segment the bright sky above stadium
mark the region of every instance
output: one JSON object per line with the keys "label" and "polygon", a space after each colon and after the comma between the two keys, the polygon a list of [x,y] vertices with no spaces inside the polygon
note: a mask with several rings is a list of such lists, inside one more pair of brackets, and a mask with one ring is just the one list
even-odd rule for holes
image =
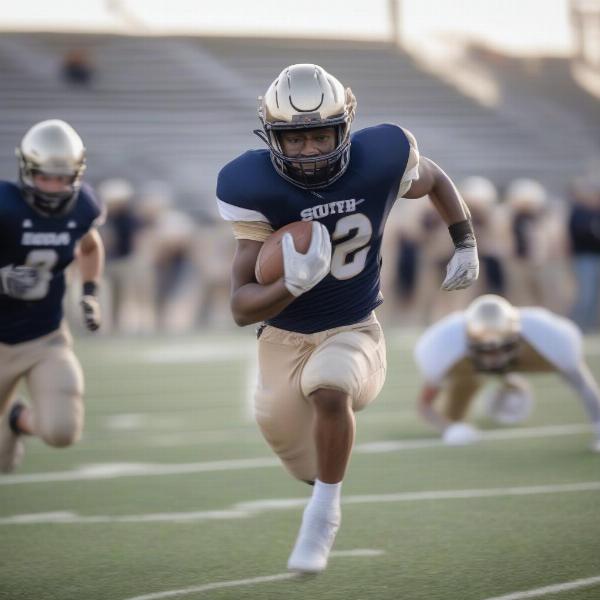
{"label": "bright sky above stadium", "polygon": [[[194,0],[48,0],[0,0],[0,29],[36,30],[96,31],[122,33],[194,33],[214,35],[269,35],[307,37],[338,37],[362,39],[383,39],[390,36],[389,0],[327,0],[263,0],[256,2],[241,0],[224,0],[205,2]],[[440,35],[467,36],[509,52],[533,54],[539,53],[568,54],[573,43],[569,20],[568,0],[400,0],[400,17],[402,36],[413,45]]]}

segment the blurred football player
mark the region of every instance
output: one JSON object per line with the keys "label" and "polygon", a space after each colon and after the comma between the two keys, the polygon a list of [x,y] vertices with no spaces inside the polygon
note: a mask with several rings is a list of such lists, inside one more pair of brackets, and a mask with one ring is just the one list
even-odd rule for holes
{"label": "blurred football player", "polygon": [[[415,350],[415,358],[425,381],[418,400],[418,409],[423,418],[441,432],[444,441],[450,445],[460,445],[475,442],[479,439],[478,431],[464,420],[478,390],[485,382],[484,375],[495,376],[499,384],[488,397],[487,410],[490,417],[500,424],[515,424],[527,417],[531,410],[533,401],[532,389],[520,373],[558,373],[571,387],[581,400],[594,429],[595,437],[592,449],[600,452],[600,393],[596,382],[584,360],[581,333],[572,322],[545,309],[536,307],[516,308],[500,296],[489,294],[475,299],[465,311],[453,313],[428,328],[418,341]],[[443,411],[436,408],[435,401],[441,393],[446,397]]]}
{"label": "blurred football player", "polygon": [[[263,322],[258,331],[259,376],[254,411],[263,434],[292,476],[315,485],[287,568],[301,572],[323,571],[341,519],[340,506],[341,485],[350,456],[355,430],[354,413],[373,401],[384,383],[386,364],[384,337],[373,311],[382,301],[379,291],[380,247],[386,217],[397,197],[421,198],[428,194],[449,227],[456,248],[442,286],[449,291],[469,286],[479,275],[475,239],[468,212],[451,181],[435,163],[419,155],[414,137],[400,126],[384,124],[349,134],[357,103],[352,91],[316,64],[297,64],[284,69],[258,101],[262,129],[255,131],[269,149],[248,151],[225,166],[220,172],[217,187],[218,205],[222,218],[232,222],[237,244],[232,270],[231,310],[238,326]],[[306,254],[296,252],[291,235],[283,236],[284,275],[271,285],[259,285],[255,278],[255,265],[260,248],[271,232],[298,220],[312,222],[312,240]]]}
{"label": "blurred football player", "polygon": [[[0,181],[0,470],[7,473],[16,467],[23,454],[23,435],[35,435],[51,446],[62,447],[72,444],[79,438],[83,424],[83,380],[81,368],[72,350],[71,336],[63,320],[62,302],[65,291],[65,270],[77,254],[83,283],[81,302],[85,324],[93,332],[100,326],[100,311],[96,296],[103,263],[103,247],[95,227],[103,213],[90,188],[81,183],[85,167],[85,149],[79,134],[68,124],[57,119],[36,123],[25,135],[16,151],[19,163],[19,184]],[[25,378],[30,393],[31,407],[12,397],[20,378]]]}

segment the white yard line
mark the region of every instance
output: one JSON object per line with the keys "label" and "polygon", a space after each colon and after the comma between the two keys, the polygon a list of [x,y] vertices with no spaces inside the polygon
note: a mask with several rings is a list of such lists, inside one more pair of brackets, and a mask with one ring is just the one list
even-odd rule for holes
{"label": "white yard line", "polygon": [[[248,459],[237,459],[191,463],[160,464],[152,463],[114,463],[85,465],[69,471],[10,475],[0,476],[0,486],[36,483],[43,483],[109,479],[127,477],[172,475],[239,470],[245,470],[277,467],[280,463],[276,457],[259,457]],[[495,441],[552,437],[578,434],[590,431],[590,425],[571,424],[567,425],[495,430],[481,432],[483,440]],[[358,444],[354,450],[354,454],[382,453],[424,448],[435,448],[443,445],[439,438],[427,438],[403,441],[386,441]],[[453,451],[454,447],[447,450]]]}
{"label": "white yard line", "polygon": [[[546,426],[526,428],[500,429],[480,432],[483,440],[495,441],[502,440],[529,439],[579,434],[591,431],[591,426],[586,424],[568,424],[566,425]],[[441,439],[424,438],[424,439],[374,442],[359,444],[354,448],[354,452],[361,453],[381,453],[413,449],[444,446]]]}
{"label": "white yard line", "polygon": [[[301,576],[295,573],[288,572],[275,575],[236,580],[211,583],[185,588],[141,595],[129,598],[126,600],[160,600],[185,596],[190,594],[219,589],[255,585],[297,578]],[[331,552],[331,558],[354,557],[373,557],[382,555],[384,552],[380,550],[368,549],[356,549],[345,551],[335,551]]]}
{"label": "white yard line", "polygon": [[583,579],[579,579],[568,582],[561,583],[524,591],[520,591],[504,595],[485,599],[488,600],[522,600],[541,597],[550,594],[555,594],[571,590],[598,585],[600,585],[600,576]]}
{"label": "white yard line", "polygon": [[[220,510],[199,511],[172,513],[153,513],[130,515],[101,515],[83,516],[71,511],[61,511],[45,513],[33,513],[0,518],[0,526],[34,524],[78,524],[167,522],[178,523],[220,520],[228,520],[253,517],[276,510],[287,510],[304,507],[307,501],[306,496],[297,498],[276,498],[237,503],[228,508]],[[564,484],[495,488],[448,490],[440,490],[384,494],[354,495],[342,496],[342,504],[347,505],[388,503],[506,497],[564,493],[591,492],[600,491],[600,481]]]}

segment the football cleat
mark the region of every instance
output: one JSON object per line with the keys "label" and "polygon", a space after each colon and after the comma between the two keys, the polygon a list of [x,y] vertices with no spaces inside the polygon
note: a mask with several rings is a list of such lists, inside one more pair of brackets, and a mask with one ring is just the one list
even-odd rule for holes
{"label": "football cleat", "polygon": [[13,471],[22,461],[24,454],[24,444],[22,439],[22,435],[18,434],[11,425],[11,421],[14,423],[18,417],[18,415],[25,406],[22,402],[16,401],[5,413],[0,420],[0,472],[7,473]]}
{"label": "football cleat", "polygon": [[306,574],[314,574],[322,572],[327,566],[328,558],[341,522],[341,513],[338,507],[325,513],[309,503],[304,512],[302,523],[294,548],[289,558],[287,566],[288,570]]}

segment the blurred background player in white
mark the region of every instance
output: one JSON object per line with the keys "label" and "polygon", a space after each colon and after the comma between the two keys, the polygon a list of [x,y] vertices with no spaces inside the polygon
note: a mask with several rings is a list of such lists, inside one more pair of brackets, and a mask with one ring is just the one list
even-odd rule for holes
{"label": "blurred background player in white", "polygon": [[[100,327],[100,311],[97,299],[97,289],[103,266],[103,246],[95,227],[102,218],[102,211],[91,189],[81,182],[85,167],[85,149],[79,134],[65,121],[47,120],[36,124],[26,133],[17,149],[19,164],[19,184],[0,181],[0,471],[7,472],[15,468],[23,455],[23,434],[35,435],[53,447],[69,446],[80,437],[83,425],[83,378],[80,365],[72,350],[72,340],[63,318],[62,302],[65,291],[65,270],[77,255],[83,283],[81,303],[85,325],[93,332]],[[20,378],[25,378],[30,393],[31,407],[12,398]]]}
{"label": "blurred background player in white", "polygon": [[[595,438],[592,449],[600,452],[600,395],[598,386],[583,357],[581,333],[572,322],[545,309],[532,307],[516,308],[500,296],[489,294],[475,299],[466,310],[451,314],[427,329],[418,340],[415,350],[416,362],[425,381],[418,399],[418,409],[422,417],[442,434],[443,440],[451,446],[472,443],[479,439],[478,431],[464,421],[478,391],[485,382],[484,376],[494,376],[497,380],[497,387],[488,398],[488,412],[490,417],[502,424],[513,424],[521,421],[529,415],[533,401],[532,389],[519,373],[557,373],[577,393],[593,426]],[[442,392],[443,409],[437,408],[434,404]]]}
{"label": "blurred background player in white", "polygon": [[[399,126],[386,124],[365,128],[349,136],[357,104],[353,93],[330,74],[315,64],[297,64],[284,69],[260,100],[259,113],[263,128],[256,132],[269,149],[248,151],[228,164],[220,171],[217,187],[218,206],[223,219],[233,222],[237,248],[232,269],[231,309],[239,326],[265,321],[259,329],[259,379],[255,402],[256,418],[267,441],[294,477],[315,484],[288,567],[292,571],[317,572],[324,570],[341,520],[340,498],[342,481],[349,461],[355,433],[355,413],[373,401],[383,386],[386,368],[384,336],[373,310],[383,302],[379,291],[381,241],[387,216],[397,198],[417,199],[428,195],[447,226],[455,246],[442,287],[447,290],[467,288],[478,276],[477,248],[468,210],[448,177],[435,163],[419,155],[414,136]],[[290,233],[282,238],[284,275],[272,285],[258,285],[255,276],[256,260],[263,243],[272,231],[298,220],[312,221],[312,241],[306,254],[296,252]]]}

